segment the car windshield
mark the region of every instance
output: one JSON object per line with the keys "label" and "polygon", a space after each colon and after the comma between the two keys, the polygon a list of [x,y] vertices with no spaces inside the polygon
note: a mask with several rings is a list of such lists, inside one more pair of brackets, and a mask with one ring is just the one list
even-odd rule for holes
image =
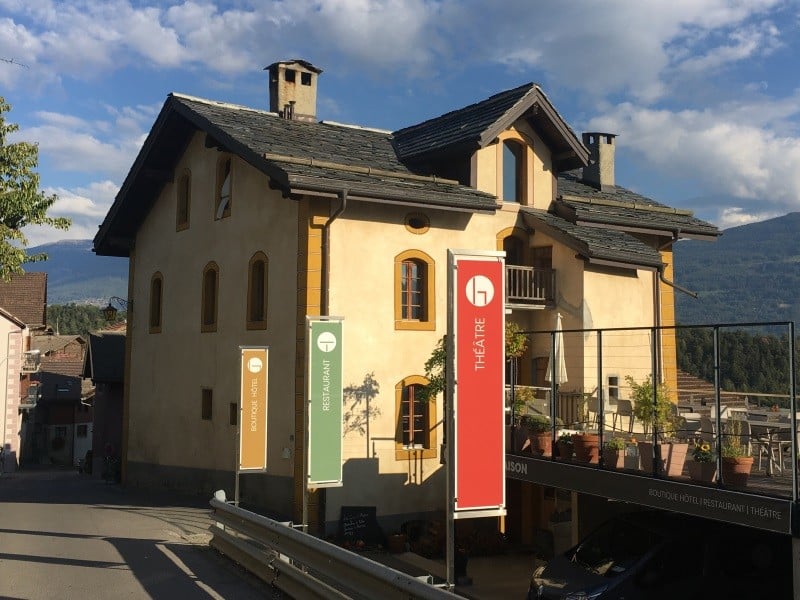
{"label": "car windshield", "polygon": [[572,561],[588,571],[610,578],[617,576],[633,566],[642,558],[645,553],[663,541],[663,537],[654,532],[624,520],[612,520],[597,530],[578,546],[572,557]]}

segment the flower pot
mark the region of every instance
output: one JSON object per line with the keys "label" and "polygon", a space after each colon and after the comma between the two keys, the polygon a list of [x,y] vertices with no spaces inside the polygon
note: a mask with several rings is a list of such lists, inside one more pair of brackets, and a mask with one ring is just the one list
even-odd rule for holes
{"label": "flower pot", "polygon": [[690,478],[695,481],[709,483],[714,481],[716,474],[716,462],[703,462],[689,461],[687,464]]}
{"label": "flower pot", "polygon": [[580,462],[595,463],[599,462],[599,436],[596,434],[575,434],[572,438],[575,455],[575,459]]}
{"label": "flower pot", "polygon": [[532,454],[540,456],[550,457],[552,454],[552,434],[549,432],[544,432],[542,433],[529,433],[528,438]]}
{"label": "flower pot", "polygon": [[558,456],[562,459],[567,460],[571,460],[573,455],[573,448],[572,443],[562,441],[558,440],[557,443],[557,448]]}
{"label": "flower pot", "polygon": [[747,485],[753,462],[753,456],[745,456],[741,457],[722,457],[721,464],[721,473],[724,485],[734,487],[746,487]]}
{"label": "flower pot", "polygon": [[[668,442],[660,444],[661,462],[659,466],[659,474],[663,474],[669,477],[678,477],[682,475],[683,469],[688,451],[688,443],[680,442]],[[643,442],[638,442],[638,446],[641,463],[641,468],[644,472],[653,473],[653,462],[654,450],[652,442]]]}
{"label": "flower pot", "polygon": [[608,448],[603,448],[603,460],[605,468],[616,469],[623,469],[625,466],[625,450],[620,450]]}

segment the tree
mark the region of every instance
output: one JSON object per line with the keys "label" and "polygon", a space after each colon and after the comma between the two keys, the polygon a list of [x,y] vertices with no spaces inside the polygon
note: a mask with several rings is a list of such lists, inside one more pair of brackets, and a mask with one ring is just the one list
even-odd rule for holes
{"label": "tree", "polygon": [[19,129],[18,125],[6,122],[5,115],[12,107],[0,96],[0,279],[8,281],[12,275],[25,272],[21,265],[27,262],[38,262],[48,259],[45,253],[29,255],[26,250],[28,242],[21,229],[29,225],[44,225],[66,230],[71,224],[69,219],[61,217],[55,218],[46,216],[47,211],[57,199],[56,195],[48,195],[39,189],[39,176],[35,169],[38,164],[38,145],[28,142],[9,143],[7,137]]}

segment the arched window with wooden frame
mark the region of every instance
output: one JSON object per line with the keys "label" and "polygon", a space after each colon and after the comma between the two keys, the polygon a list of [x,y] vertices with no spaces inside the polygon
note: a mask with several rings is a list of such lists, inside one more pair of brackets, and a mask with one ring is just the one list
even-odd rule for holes
{"label": "arched window with wooden frame", "polygon": [[435,330],[435,265],[433,259],[425,253],[419,250],[409,250],[395,256],[395,329],[404,330]]}
{"label": "arched window with wooden frame", "polygon": [[218,160],[215,196],[215,219],[222,219],[230,216],[231,212],[233,179],[232,166],[232,160],[230,156],[224,156]]}
{"label": "arched window with wooden frame", "polygon": [[249,263],[248,272],[247,317],[246,328],[251,330],[267,328],[268,286],[268,257],[260,251],[254,254]]}
{"label": "arched window with wooden frame", "polygon": [[162,325],[163,295],[163,275],[159,272],[155,272],[151,278],[150,288],[149,317],[149,333],[160,333]]}
{"label": "arched window with wooden frame", "polygon": [[213,332],[217,330],[218,305],[219,275],[219,269],[216,263],[212,261],[206,265],[203,271],[202,284],[201,313],[201,332]]}
{"label": "arched window with wooden frame", "polygon": [[422,458],[435,458],[438,452],[436,431],[437,423],[437,410],[435,398],[428,399],[423,392],[429,382],[424,376],[412,375],[397,383],[395,388],[396,408],[396,423],[395,456],[397,460],[406,460],[415,456]]}
{"label": "arched window with wooden frame", "polygon": [[179,231],[189,228],[191,196],[191,173],[188,169],[179,177],[176,189],[176,230]]}

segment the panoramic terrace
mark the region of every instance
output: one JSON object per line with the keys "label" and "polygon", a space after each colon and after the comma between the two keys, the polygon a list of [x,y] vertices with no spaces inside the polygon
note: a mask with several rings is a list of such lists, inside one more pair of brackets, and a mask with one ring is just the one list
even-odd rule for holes
{"label": "panoramic terrace", "polygon": [[[796,369],[793,322],[690,327],[527,332],[532,348],[542,348],[542,337],[549,347],[547,386],[509,385],[506,390],[507,422],[507,476],[512,478],[746,525],[757,528],[799,535],[798,502],[798,470]],[[756,390],[735,382],[741,380],[732,369],[746,369],[732,344],[741,343],[743,335],[755,336],[760,343],[771,343],[770,366],[756,365],[755,370],[771,372],[767,390]],[[672,351],[693,353],[694,368],[714,375],[710,381],[669,371],[661,358]]]}

